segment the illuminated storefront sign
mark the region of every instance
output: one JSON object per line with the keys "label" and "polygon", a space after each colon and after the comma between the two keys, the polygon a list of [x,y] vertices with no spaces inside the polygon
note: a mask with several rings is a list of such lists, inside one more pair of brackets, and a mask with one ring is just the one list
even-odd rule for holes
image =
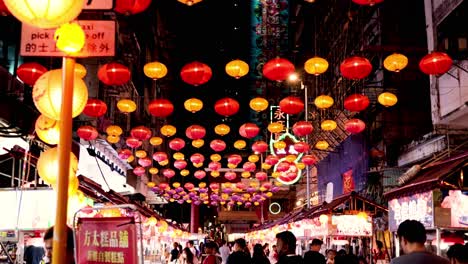
{"label": "illuminated storefront sign", "polygon": [[359,215],[332,215],[332,223],[333,229],[330,235],[339,236],[372,236],[372,225],[370,217],[363,217]]}
{"label": "illuminated storefront sign", "polygon": [[433,196],[432,191],[428,191],[423,193],[415,194],[411,196],[393,199],[389,201],[389,227],[390,231],[396,231],[400,223],[406,220],[415,220],[419,221],[427,228],[432,228],[434,224],[433,219]]}
{"label": "illuminated storefront sign", "polygon": [[328,223],[321,223],[318,217],[315,218],[302,220],[296,223],[292,230],[293,233],[298,237],[323,237],[328,235]]}
{"label": "illuminated storefront sign", "polygon": [[449,195],[444,198],[441,204],[441,208],[449,208],[451,213],[451,227],[464,227],[464,228],[468,227],[468,196],[464,194],[459,190],[450,190]]}

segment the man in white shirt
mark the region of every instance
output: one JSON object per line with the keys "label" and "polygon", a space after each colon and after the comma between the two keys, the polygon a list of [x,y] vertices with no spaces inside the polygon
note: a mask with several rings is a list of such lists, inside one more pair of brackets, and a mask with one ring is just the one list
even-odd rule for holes
{"label": "man in white shirt", "polygon": [[219,249],[222,260],[222,264],[226,264],[228,258],[230,254],[230,249],[227,245],[226,241],[222,240],[221,243],[221,247]]}

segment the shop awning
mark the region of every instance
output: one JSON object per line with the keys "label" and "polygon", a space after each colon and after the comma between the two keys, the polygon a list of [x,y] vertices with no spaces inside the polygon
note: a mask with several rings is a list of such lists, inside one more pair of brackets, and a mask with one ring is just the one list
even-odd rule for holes
{"label": "shop awning", "polygon": [[442,186],[448,186],[445,184],[445,180],[468,164],[468,151],[466,153],[450,158],[444,160],[430,165],[422,168],[418,173],[403,186],[393,189],[385,193],[384,196],[389,200],[397,197],[408,196],[413,194],[430,190]]}

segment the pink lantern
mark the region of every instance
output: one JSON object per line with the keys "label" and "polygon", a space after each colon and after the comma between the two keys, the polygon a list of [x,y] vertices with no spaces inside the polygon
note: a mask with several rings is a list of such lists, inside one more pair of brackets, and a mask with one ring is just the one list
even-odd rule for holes
{"label": "pink lantern", "polygon": [[288,171],[291,165],[289,162],[282,161],[284,162],[280,162],[278,165],[277,164],[276,171],[280,172],[284,172]]}
{"label": "pink lantern", "polygon": [[279,162],[279,158],[276,156],[272,155],[268,155],[265,159],[265,163],[272,166],[275,165]]}
{"label": "pink lantern", "polygon": [[143,167],[147,167],[151,165],[152,165],[152,160],[150,158],[146,157],[145,158],[141,158],[138,160],[138,164],[142,166]]}
{"label": "pink lantern", "polygon": [[187,138],[194,140],[200,139],[204,137],[206,133],[206,132],[205,128],[199,125],[190,125],[186,130],[186,134]]}
{"label": "pink lantern", "polygon": [[144,126],[140,126],[133,128],[130,132],[131,136],[141,141],[148,140],[151,136],[152,133],[150,129]]}
{"label": "pink lantern", "polygon": [[190,158],[191,162],[195,164],[199,163],[203,163],[204,161],[204,157],[203,155],[199,153],[197,153],[193,154]]}
{"label": "pink lantern", "polygon": [[266,152],[268,148],[268,144],[264,141],[256,141],[252,146],[252,150],[257,153],[262,153]]}
{"label": "pink lantern", "polygon": [[164,152],[155,152],[153,155],[153,159],[158,162],[161,162],[167,160],[168,158],[167,154]]}
{"label": "pink lantern", "polygon": [[162,172],[165,177],[169,179],[175,176],[175,171],[171,169],[164,169],[163,172]]}
{"label": "pink lantern", "polygon": [[345,129],[349,132],[353,134],[356,134],[361,132],[365,129],[366,125],[365,124],[362,120],[356,118],[348,120],[345,124]]}
{"label": "pink lantern", "polygon": [[235,172],[229,171],[225,173],[224,176],[227,180],[231,181],[235,179],[236,179],[237,176]]}
{"label": "pink lantern", "polygon": [[226,146],[226,143],[222,140],[216,139],[212,141],[211,140],[210,146],[214,151],[219,152],[225,150]]}
{"label": "pink lantern", "polygon": [[294,144],[294,148],[297,152],[302,153],[304,153],[308,151],[309,149],[309,145],[305,142],[298,142]]}
{"label": "pink lantern", "polygon": [[140,176],[144,175],[146,171],[145,168],[138,166],[139,167],[135,167],[133,170],[134,174],[138,176]]}
{"label": "pink lantern", "polygon": [[308,166],[314,165],[317,161],[317,158],[313,155],[304,155],[302,158],[302,163],[303,163]]}
{"label": "pink lantern", "polygon": [[173,149],[171,150],[179,151],[183,148],[185,147],[185,141],[183,139],[179,138],[173,138],[169,143],[169,148]]}
{"label": "pink lantern", "polygon": [[243,169],[246,171],[251,172],[255,171],[256,167],[255,163],[249,162],[245,162],[243,165]]}
{"label": "pink lantern", "polygon": [[206,176],[206,172],[203,170],[197,170],[196,172],[195,170],[194,177],[200,180],[204,178]]}
{"label": "pink lantern", "polygon": [[184,184],[185,189],[187,189],[189,191],[193,190],[195,186],[194,185],[193,183],[188,182]]}
{"label": "pink lantern", "polygon": [[219,190],[219,184],[217,183],[212,183],[209,185],[210,189],[214,191]]}
{"label": "pink lantern", "polygon": [[238,182],[237,184],[236,182],[236,187],[241,190],[245,190],[246,188],[245,184],[244,184],[240,182]]}
{"label": "pink lantern", "polygon": [[127,160],[132,154],[132,152],[128,149],[122,149],[118,151],[118,155],[120,159],[125,160]]}
{"label": "pink lantern", "polygon": [[252,123],[244,123],[239,129],[239,133],[242,137],[249,138],[253,138],[258,135],[258,134],[260,130],[258,126],[256,124]]}
{"label": "pink lantern", "polygon": [[127,146],[133,148],[137,148],[141,146],[142,144],[143,143],[139,140],[133,137],[128,137],[126,140],[126,142]]}
{"label": "pink lantern", "polygon": [[271,189],[272,185],[270,182],[266,182],[262,184],[262,187],[268,190]]}
{"label": "pink lantern", "polygon": [[236,154],[233,154],[228,157],[228,162],[232,164],[237,165],[242,161],[242,157],[240,155]]}
{"label": "pink lantern", "polygon": [[210,162],[208,166],[209,169],[213,171],[217,171],[221,168],[221,164],[218,162],[213,162],[215,161],[211,162]]}
{"label": "pink lantern", "polygon": [[169,188],[170,188],[168,183],[161,183],[160,182],[159,187],[161,190],[165,190]]}
{"label": "pink lantern", "polygon": [[268,177],[266,173],[262,171],[259,171],[261,172],[257,172],[255,175],[255,178],[259,181],[265,181]]}
{"label": "pink lantern", "polygon": [[176,160],[174,163],[174,167],[180,170],[185,169],[187,165],[187,162],[184,160]]}
{"label": "pink lantern", "polygon": [[304,136],[311,134],[313,131],[313,127],[311,123],[306,121],[299,121],[294,124],[292,129],[294,134],[301,137]]}

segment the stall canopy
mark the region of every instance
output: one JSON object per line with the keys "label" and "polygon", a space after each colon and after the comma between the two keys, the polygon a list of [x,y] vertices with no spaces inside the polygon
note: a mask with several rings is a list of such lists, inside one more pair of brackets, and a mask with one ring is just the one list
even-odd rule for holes
{"label": "stall canopy", "polygon": [[442,187],[450,189],[462,189],[464,185],[461,171],[467,168],[468,162],[468,152],[443,160],[439,162],[430,164],[424,167],[413,177],[402,186],[391,190],[385,193],[384,195],[388,200],[399,197],[412,195],[416,193],[420,193]]}

